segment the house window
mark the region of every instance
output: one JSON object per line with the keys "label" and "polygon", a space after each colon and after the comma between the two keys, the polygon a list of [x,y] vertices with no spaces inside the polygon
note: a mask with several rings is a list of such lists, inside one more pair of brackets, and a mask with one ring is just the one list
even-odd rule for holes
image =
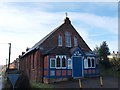
{"label": "house window", "polygon": [[86,59],[84,59],[84,68],[88,68],[88,60]]}
{"label": "house window", "polygon": [[91,61],[89,57],[88,60],[88,67],[91,67]]}
{"label": "house window", "polygon": [[65,32],[65,39],[66,47],[71,47],[71,36],[69,32]]}
{"label": "house window", "polygon": [[75,37],[74,35],[74,46],[78,46],[77,39],[76,35]]}
{"label": "house window", "polygon": [[60,59],[59,55],[56,59],[56,63],[57,65],[55,66],[60,67]]}
{"label": "house window", "polygon": [[58,37],[58,46],[62,46],[62,36],[60,34]]}
{"label": "house window", "polygon": [[72,69],[72,60],[70,59],[68,59],[68,69]]}
{"label": "house window", "polygon": [[66,67],[66,60],[64,56],[62,58],[62,67]]}
{"label": "house window", "polygon": [[50,68],[55,68],[56,66],[56,62],[55,64],[56,59],[55,58],[51,58],[50,61]]}
{"label": "house window", "polygon": [[95,68],[95,58],[93,57],[88,57],[88,58],[84,60],[84,68]]}
{"label": "house window", "polygon": [[66,56],[62,55],[57,55],[56,58],[56,68],[66,68]]}
{"label": "house window", "polygon": [[94,58],[91,59],[92,65],[90,66],[95,67],[95,62]]}

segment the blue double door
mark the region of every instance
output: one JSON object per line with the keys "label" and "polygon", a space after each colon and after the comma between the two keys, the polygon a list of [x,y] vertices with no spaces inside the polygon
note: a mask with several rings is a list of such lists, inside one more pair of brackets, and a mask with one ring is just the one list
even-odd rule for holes
{"label": "blue double door", "polygon": [[72,75],[75,79],[76,78],[82,77],[83,67],[83,62],[82,57],[78,56],[77,57],[73,57],[72,62],[72,68],[73,66],[72,71]]}

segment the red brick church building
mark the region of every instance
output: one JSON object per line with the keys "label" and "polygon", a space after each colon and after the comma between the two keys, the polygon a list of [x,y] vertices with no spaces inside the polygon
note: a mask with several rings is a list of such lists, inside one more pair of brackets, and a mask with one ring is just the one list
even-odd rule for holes
{"label": "red brick church building", "polygon": [[24,53],[20,58],[20,70],[24,71],[26,73],[30,80],[35,81],[46,83],[56,82],[59,81],[66,80],[70,78],[86,77],[93,76],[99,76],[100,72],[99,66],[99,62],[96,56],[93,52],[85,42],[78,32],[76,30],[71,23],[71,22],[68,17],[66,17],[63,24],[58,27],[51,32],[41,40],[38,42],[31,48]]}

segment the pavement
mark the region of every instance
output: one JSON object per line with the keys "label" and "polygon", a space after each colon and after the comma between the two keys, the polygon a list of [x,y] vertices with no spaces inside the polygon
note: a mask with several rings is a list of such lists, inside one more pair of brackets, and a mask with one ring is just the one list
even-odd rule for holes
{"label": "pavement", "polygon": [[[120,83],[118,83],[118,78],[114,77],[110,77],[104,76],[103,79],[103,85],[101,86],[100,82],[100,78],[98,77],[91,78],[87,78],[81,79],[81,82],[82,88],[114,88],[118,89],[119,88],[120,90],[120,84],[119,86]],[[80,85],[78,79],[74,80],[66,81],[62,82],[58,82],[51,85],[54,85],[55,88],[80,88]]]}
{"label": "pavement", "polygon": [[2,89],[2,79],[0,77],[0,90]]}
{"label": "pavement", "polygon": [[3,81],[3,79],[5,78],[1,77],[0,78],[0,90],[4,87],[3,84],[4,79]]}

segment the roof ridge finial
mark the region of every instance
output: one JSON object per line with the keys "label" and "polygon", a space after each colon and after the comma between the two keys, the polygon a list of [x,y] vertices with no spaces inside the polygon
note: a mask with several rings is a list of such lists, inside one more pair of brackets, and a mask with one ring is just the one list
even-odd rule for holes
{"label": "roof ridge finial", "polygon": [[65,23],[71,23],[71,22],[68,17],[68,13],[66,12],[65,14],[66,16],[64,20]]}
{"label": "roof ridge finial", "polygon": [[65,13],[66,17],[68,16],[67,12]]}

